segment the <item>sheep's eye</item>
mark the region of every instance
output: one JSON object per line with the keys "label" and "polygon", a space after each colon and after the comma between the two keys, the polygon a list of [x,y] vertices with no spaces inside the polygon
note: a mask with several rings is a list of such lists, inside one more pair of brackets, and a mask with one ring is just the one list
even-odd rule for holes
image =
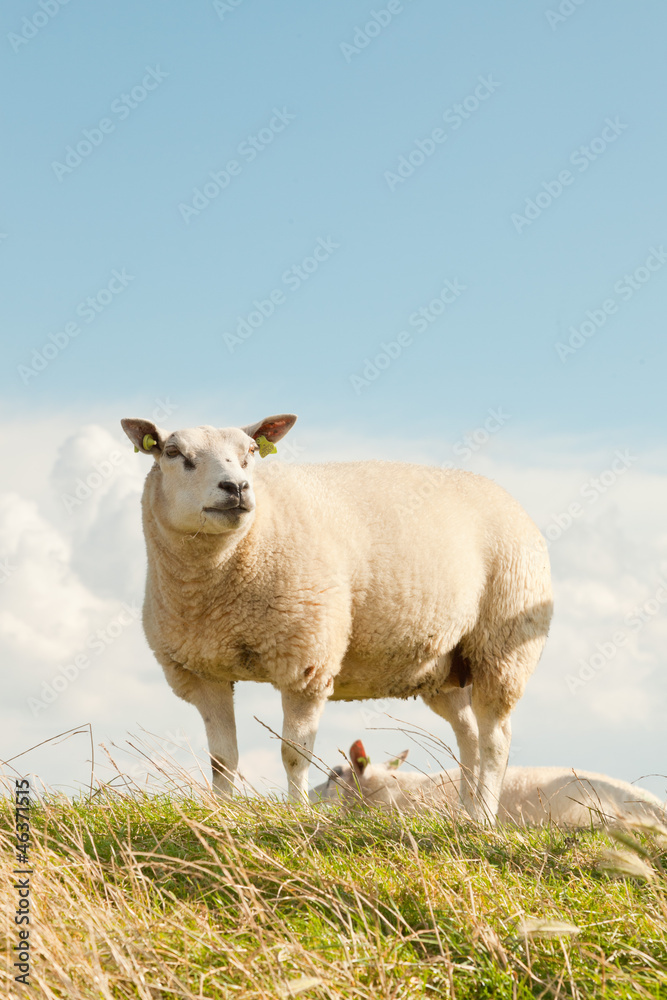
{"label": "sheep's eye", "polygon": [[175,458],[181,454],[176,447],[171,446],[165,449],[165,454],[170,458]]}

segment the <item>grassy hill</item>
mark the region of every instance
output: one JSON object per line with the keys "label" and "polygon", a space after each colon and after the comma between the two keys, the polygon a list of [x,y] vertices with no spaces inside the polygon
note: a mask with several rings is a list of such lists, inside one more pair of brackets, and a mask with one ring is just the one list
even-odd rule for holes
{"label": "grassy hill", "polygon": [[[263,799],[243,799],[222,805],[206,797],[120,795],[106,786],[87,801],[52,798],[33,808],[31,987],[16,985],[7,966],[2,969],[2,995],[57,998],[189,998],[392,998],[616,998],[667,998],[667,885],[663,868],[667,839],[660,834],[626,830],[619,840],[600,832],[502,829],[487,831],[429,816],[407,818],[373,811],[311,810]],[[13,813],[6,801],[1,814],[3,884],[9,888],[14,877]],[[5,957],[17,939],[10,888],[4,893],[2,931]]]}

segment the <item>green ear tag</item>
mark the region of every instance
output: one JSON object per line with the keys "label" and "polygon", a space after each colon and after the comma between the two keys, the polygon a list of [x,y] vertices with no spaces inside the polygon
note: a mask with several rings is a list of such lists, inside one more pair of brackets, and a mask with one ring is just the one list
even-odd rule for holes
{"label": "green ear tag", "polygon": [[142,446],[145,451],[150,451],[157,443],[150,434],[146,434],[142,441]]}
{"label": "green ear tag", "polygon": [[135,445],[134,448],[134,453],[138,453],[140,449]]}
{"label": "green ear tag", "polygon": [[268,454],[277,453],[277,447],[271,442],[269,442],[265,436],[261,436],[256,440],[259,447],[260,457],[265,458]]}

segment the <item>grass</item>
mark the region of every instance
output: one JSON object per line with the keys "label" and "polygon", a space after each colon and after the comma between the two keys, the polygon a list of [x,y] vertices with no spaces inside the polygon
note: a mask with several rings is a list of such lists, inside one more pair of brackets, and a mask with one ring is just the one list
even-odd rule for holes
{"label": "grass", "polygon": [[[314,810],[250,796],[222,805],[204,791],[149,795],[101,785],[93,795],[73,801],[48,794],[33,809],[31,987],[15,984],[8,965],[0,971],[3,995],[54,998],[189,998],[351,998],[381,1000],[428,997],[483,998],[667,998],[667,910],[663,867],[667,838],[658,831],[628,830],[612,837],[609,832],[511,829],[483,830],[434,815],[404,817],[377,811]],[[13,880],[13,813],[6,799],[0,811],[4,885]],[[4,894],[2,933],[5,956],[17,939],[12,891]]]}

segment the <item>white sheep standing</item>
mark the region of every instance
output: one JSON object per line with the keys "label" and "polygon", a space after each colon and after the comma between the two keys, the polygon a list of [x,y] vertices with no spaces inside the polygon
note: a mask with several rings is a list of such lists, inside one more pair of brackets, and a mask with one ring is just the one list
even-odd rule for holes
{"label": "white sheep standing", "polygon": [[199,427],[168,433],[145,419],[124,419],[121,424],[137,450],[154,457],[141,500],[148,567],[143,619],[146,637],[175,693],[198,707],[206,727],[215,790],[230,794],[238,761],[233,700],[233,683],[246,680],[270,683],[281,691],[284,720],[282,752],[291,797],[307,797],[307,775],[319,719],[326,701],[418,696],[453,725],[463,765],[475,776],[476,791],[464,787],[461,798],[472,816],[482,822],[495,816],[511,741],[510,715],[541,655],[553,610],[547,547],[537,528],[518,503],[494,482],[469,472],[382,461],[304,465],[270,463],[253,475],[254,455],[272,450],[297,419],[286,413],[240,428]]}
{"label": "white sheep standing", "polygon": [[[502,822],[536,826],[551,822],[564,826],[597,826],[620,819],[633,820],[641,823],[664,824],[667,820],[666,806],[649,791],[605,775],[559,767],[513,767],[507,769],[501,793],[497,818]],[[335,767],[326,781],[311,790],[310,801],[360,803],[407,812],[438,810],[456,816],[460,799],[461,770],[457,768],[433,773],[397,771],[408,755],[408,750],[380,765],[371,764],[361,741],[357,740],[349,750],[349,764]]]}

